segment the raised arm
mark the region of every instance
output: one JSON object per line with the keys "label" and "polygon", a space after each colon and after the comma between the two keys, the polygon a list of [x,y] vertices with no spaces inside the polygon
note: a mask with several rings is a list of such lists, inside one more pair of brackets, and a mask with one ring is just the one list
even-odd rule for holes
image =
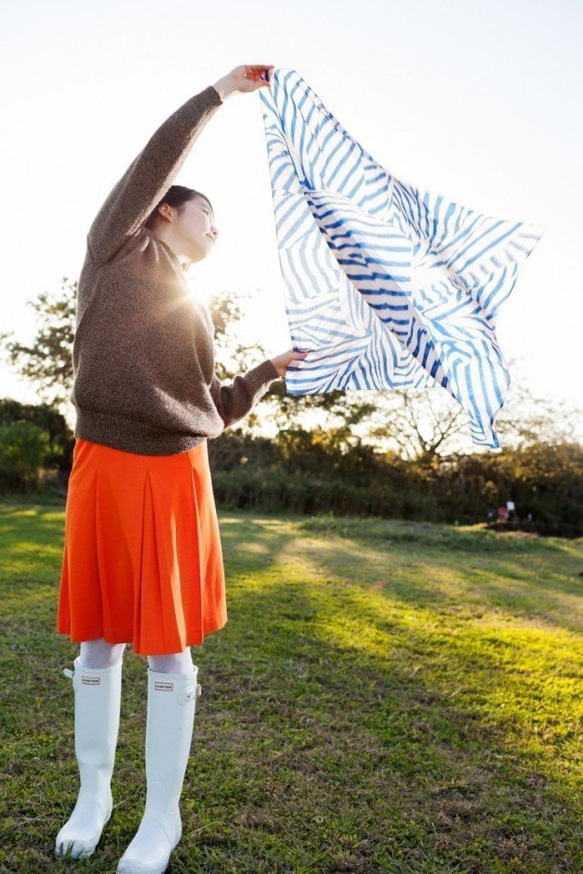
{"label": "raised arm", "polygon": [[104,263],[111,259],[130,237],[136,234],[172,183],[197,137],[211,116],[221,104],[221,98],[212,85],[189,100],[175,112],[159,127],[110,193],[93,222],[88,235],[88,249],[95,263]]}
{"label": "raised arm", "polygon": [[88,235],[88,246],[91,256],[96,263],[104,263],[111,259],[130,237],[136,234],[175,179],[193,144],[211,116],[226,98],[236,92],[252,91],[269,84],[268,76],[271,66],[239,66],[216,83],[190,99],[167,119],[156,131],[113,189],[94,220]]}

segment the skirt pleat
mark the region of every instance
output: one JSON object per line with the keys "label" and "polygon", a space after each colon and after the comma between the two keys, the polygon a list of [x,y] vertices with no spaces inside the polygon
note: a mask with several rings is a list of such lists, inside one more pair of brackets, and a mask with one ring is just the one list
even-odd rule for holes
{"label": "skirt pleat", "polygon": [[225,583],[220,538],[205,441],[187,452],[170,456],[140,456],[78,439],[76,444],[67,500],[65,543],[57,616],[57,632],[68,634],[74,643],[102,637],[112,643],[130,642],[140,654],[149,655],[179,652],[188,646],[202,643],[205,635],[222,628],[227,620]]}

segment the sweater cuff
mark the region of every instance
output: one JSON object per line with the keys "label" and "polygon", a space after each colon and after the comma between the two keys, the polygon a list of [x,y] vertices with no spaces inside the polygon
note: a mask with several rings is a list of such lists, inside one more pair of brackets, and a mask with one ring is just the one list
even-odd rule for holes
{"label": "sweater cuff", "polygon": [[266,388],[272,382],[280,377],[276,369],[271,360],[266,360],[261,364],[247,372],[246,376],[246,380],[252,389],[254,394],[259,391],[264,387]]}
{"label": "sweater cuff", "polygon": [[211,95],[213,99],[213,102],[215,102],[219,104],[223,103],[222,99],[214,86],[207,86],[209,87],[205,90],[212,93]]}

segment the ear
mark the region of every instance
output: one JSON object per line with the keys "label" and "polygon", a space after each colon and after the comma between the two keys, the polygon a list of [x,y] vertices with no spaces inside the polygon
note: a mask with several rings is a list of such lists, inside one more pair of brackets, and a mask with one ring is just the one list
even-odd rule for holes
{"label": "ear", "polygon": [[168,203],[164,203],[158,206],[158,214],[164,221],[171,222],[173,219],[173,209]]}

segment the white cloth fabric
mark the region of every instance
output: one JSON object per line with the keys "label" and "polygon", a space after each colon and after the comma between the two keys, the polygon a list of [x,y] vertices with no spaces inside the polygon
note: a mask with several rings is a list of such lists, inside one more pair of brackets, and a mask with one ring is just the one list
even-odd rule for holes
{"label": "white cloth fabric", "polygon": [[509,375],[494,331],[499,308],[511,292],[520,268],[543,232],[536,227],[486,216],[400,181],[375,161],[344,129],[295,70],[275,70],[271,88],[261,90],[280,262],[286,289],[289,326],[294,348],[311,351],[306,359],[288,370],[287,387],[291,394],[321,393],[337,389],[388,389],[442,385],[468,411],[474,443],[491,448],[500,448],[493,424],[509,384]]}

